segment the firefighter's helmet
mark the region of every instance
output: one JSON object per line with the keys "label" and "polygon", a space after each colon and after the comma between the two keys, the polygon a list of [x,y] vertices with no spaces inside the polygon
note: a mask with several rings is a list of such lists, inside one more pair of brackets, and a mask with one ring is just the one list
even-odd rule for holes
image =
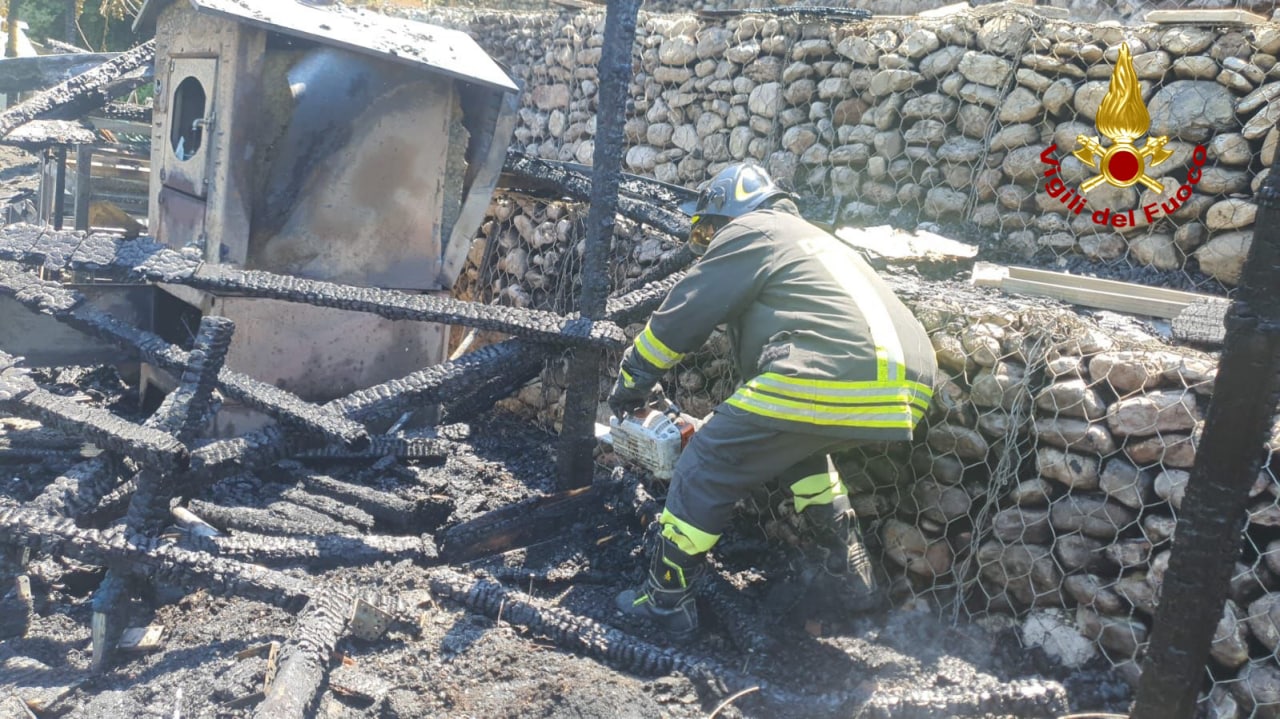
{"label": "firefighter's helmet", "polygon": [[752,164],[738,163],[722,169],[701,192],[691,218],[690,248],[699,256],[703,254],[716,231],[728,221],[759,208],[769,199],[787,195],[762,168]]}

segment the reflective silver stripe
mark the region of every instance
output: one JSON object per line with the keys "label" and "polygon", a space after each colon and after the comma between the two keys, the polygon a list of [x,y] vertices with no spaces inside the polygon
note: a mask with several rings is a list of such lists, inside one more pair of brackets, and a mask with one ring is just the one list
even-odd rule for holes
{"label": "reflective silver stripe", "polygon": [[796,399],[838,401],[842,399],[881,399],[885,401],[906,400],[920,400],[927,404],[933,394],[922,388],[900,385],[883,385],[865,388],[851,388],[831,386],[812,385],[800,380],[796,382],[788,382],[766,374],[757,376],[747,383],[750,387]]}
{"label": "reflective silver stripe", "polygon": [[660,369],[668,369],[678,363],[684,355],[673,351],[666,347],[652,332],[651,327],[647,326],[636,339],[635,344],[636,349],[646,360]]}
{"label": "reflective silver stripe", "polygon": [[806,408],[794,407],[770,401],[765,396],[745,390],[739,390],[727,402],[731,405],[756,414],[786,420],[811,424],[911,429],[915,426],[917,413],[923,415],[923,410],[905,405],[898,412],[888,407],[882,412],[865,412],[817,411],[818,407],[812,405]]}
{"label": "reflective silver stripe", "polygon": [[852,250],[834,240],[820,247],[812,239],[805,239],[799,243],[802,249],[819,259],[835,282],[837,282],[855,304],[868,325],[874,346],[883,351],[888,362],[886,380],[901,380],[905,361],[905,355],[895,327],[887,308],[873,289],[856,281],[865,277],[853,259]]}

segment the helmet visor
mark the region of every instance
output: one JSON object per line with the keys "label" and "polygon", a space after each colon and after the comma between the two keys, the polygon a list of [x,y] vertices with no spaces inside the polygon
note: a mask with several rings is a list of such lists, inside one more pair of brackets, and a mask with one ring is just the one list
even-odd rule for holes
{"label": "helmet visor", "polygon": [[691,218],[691,229],[689,239],[689,246],[694,255],[701,257],[706,251],[715,233],[719,228],[710,216],[696,215]]}

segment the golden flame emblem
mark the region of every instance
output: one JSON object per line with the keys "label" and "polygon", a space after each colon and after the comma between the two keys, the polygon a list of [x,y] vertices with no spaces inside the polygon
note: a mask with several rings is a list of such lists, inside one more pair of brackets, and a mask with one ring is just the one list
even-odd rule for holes
{"label": "golden flame emblem", "polygon": [[1128,45],[1121,44],[1117,63],[1112,74],[1109,87],[1097,113],[1097,127],[1100,134],[1111,141],[1110,148],[1104,148],[1098,138],[1079,135],[1076,142],[1082,147],[1074,152],[1074,156],[1100,173],[1081,184],[1081,189],[1086,192],[1105,182],[1123,188],[1139,183],[1159,193],[1164,191],[1163,184],[1147,175],[1147,159],[1153,168],[1172,156],[1172,152],[1165,149],[1169,137],[1149,137],[1140,150],[1133,142],[1146,133],[1150,126],[1150,116],[1141,94],[1141,89]]}

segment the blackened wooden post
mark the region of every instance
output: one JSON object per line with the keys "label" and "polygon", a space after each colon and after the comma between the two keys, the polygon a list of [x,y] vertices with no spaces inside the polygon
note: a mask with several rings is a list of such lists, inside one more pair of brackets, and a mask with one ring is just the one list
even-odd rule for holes
{"label": "blackened wooden post", "polygon": [[66,145],[59,145],[56,151],[56,160],[53,214],[53,226],[55,230],[62,230],[65,213],[66,176],[67,168],[67,158],[68,154]]}
{"label": "blackened wooden post", "polygon": [[[608,0],[602,53],[598,66],[599,93],[590,203],[581,278],[580,313],[593,320],[603,319],[609,287],[608,261],[614,230],[624,137],[623,132],[629,86],[633,75],[633,49],[637,16],[641,0]],[[559,482],[562,489],[586,486],[591,482],[593,473],[594,425],[599,398],[603,353],[597,349],[577,348],[570,357],[569,376],[558,458]]]}
{"label": "blackened wooden post", "polygon": [[89,217],[93,147],[88,144],[77,145],[76,155],[77,169],[75,185],[74,224],[75,230],[86,231],[90,228]]}
{"label": "blackened wooden post", "polygon": [[1185,495],[1134,708],[1133,719],[1191,719],[1205,676],[1206,661],[1239,554],[1249,492],[1259,471],[1280,388],[1280,186],[1280,166],[1276,164],[1257,194],[1258,214],[1252,243],[1226,323],[1226,338],[1204,432]]}

